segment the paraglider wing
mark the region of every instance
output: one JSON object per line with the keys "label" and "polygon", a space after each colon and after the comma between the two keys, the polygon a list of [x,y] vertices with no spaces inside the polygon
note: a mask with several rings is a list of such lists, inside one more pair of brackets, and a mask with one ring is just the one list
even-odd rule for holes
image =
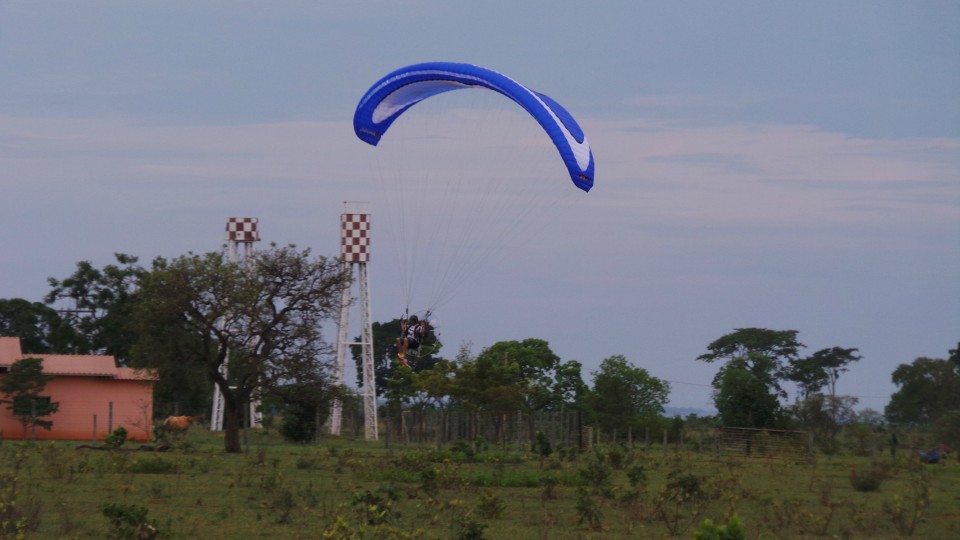
{"label": "paraglider wing", "polygon": [[547,96],[529,89],[506,76],[491,70],[469,64],[434,62],[413,65],[399,69],[383,77],[368,90],[359,102],[354,117],[355,134],[363,141],[375,146],[396,119],[412,106],[429,97],[448,91],[467,88],[484,88],[498,92],[516,102],[540,124],[557,148],[575,185],[586,192],[593,186],[594,162],[592,153],[582,130],[572,116],[559,104]]}

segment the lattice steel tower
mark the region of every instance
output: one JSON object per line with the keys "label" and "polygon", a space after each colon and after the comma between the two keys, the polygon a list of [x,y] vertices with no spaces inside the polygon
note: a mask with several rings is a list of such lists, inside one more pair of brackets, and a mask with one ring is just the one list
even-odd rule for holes
{"label": "lattice steel tower", "polygon": [[[370,215],[367,209],[369,203],[357,202],[344,202],[344,212],[341,216],[341,258],[345,269],[349,269],[354,282],[358,283],[359,293],[361,336],[359,343],[352,343],[361,347],[363,386],[361,392],[363,399],[365,436],[367,440],[378,440],[376,389],[374,365],[368,270],[367,266],[370,256]],[[345,366],[349,345],[348,336],[352,287],[344,288],[341,298],[337,340],[336,384],[343,385]],[[339,435],[342,421],[342,403],[338,400],[331,405],[329,424],[330,435]]]}
{"label": "lattice steel tower", "polygon": [[[245,218],[231,217],[227,219],[225,239],[228,243],[228,257],[231,262],[244,262],[254,253],[254,242],[260,241],[258,229],[258,218]],[[219,387],[214,383],[213,404],[210,425],[211,431],[222,431],[223,427],[224,403],[224,397]],[[249,421],[250,427],[259,427],[262,423],[262,413],[258,411],[259,405],[259,399],[255,396],[249,404]],[[229,355],[219,370],[227,379]]]}

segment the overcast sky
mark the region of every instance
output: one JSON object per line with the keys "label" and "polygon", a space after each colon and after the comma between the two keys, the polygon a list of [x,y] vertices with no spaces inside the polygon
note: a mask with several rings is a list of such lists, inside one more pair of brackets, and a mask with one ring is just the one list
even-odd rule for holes
{"label": "overcast sky", "polygon": [[[742,326],[797,330],[808,354],[830,346],[857,347],[864,358],[839,380],[838,392],[861,397],[861,406],[882,410],[894,388],[889,377],[896,366],[922,356],[944,358],[960,339],[960,28],[960,3],[949,1],[668,2],[612,1],[344,1],[36,2],[5,0],[0,9],[0,298],[42,299],[49,277],[66,278],[80,259],[107,265],[116,251],[137,255],[143,260],[219,249],[227,216],[259,217],[263,239],[336,256],[342,200],[367,199],[370,148],[353,136],[352,115],[360,96],[378,77],[407,64],[437,60],[475,63],[504,73],[558,100],[579,120],[596,155],[596,188],[569,203],[567,218],[536,233],[536,243],[505,247],[505,255],[459,289],[437,314],[447,355],[466,342],[476,351],[500,340],[544,338],[563,359],[583,362],[587,380],[604,358],[618,354],[673,384],[672,406],[711,408],[709,384],[719,366],[696,361],[710,342]],[[390,257],[374,257],[370,268],[374,320],[390,320],[404,309]]]}

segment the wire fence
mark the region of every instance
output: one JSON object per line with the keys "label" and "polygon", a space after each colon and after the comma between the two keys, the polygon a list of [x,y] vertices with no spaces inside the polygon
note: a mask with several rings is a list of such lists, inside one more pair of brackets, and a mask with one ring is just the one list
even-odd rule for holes
{"label": "wire fence", "polygon": [[[527,413],[492,414],[452,407],[443,409],[413,406],[401,409],[384,406],[379,409],[379,439],[386,445],[434,446],[440,448],[462,441],[491,448],[530,451],[538,432],[542,432],[553,448],[590,451],[596,447],[615,445],[631,448],[691,451],[715,456],[786,460],[811,463],[817,455],[848,454],[866,456],[913,454],[927,451],[937,443],[928,429],[922,426],[902,425],[868,426],[858,424],[846,426],[829,439],[808,430],[782,430],[708,426],[703,424],[687,426],[682,423],[666,421],[651,426],[603,428],[591,423],[579,411],[542,411]],[[363,405],[344,406],[342,434],[358,438],[363,438]],[[320,441],[326,436],[323,430]]]}

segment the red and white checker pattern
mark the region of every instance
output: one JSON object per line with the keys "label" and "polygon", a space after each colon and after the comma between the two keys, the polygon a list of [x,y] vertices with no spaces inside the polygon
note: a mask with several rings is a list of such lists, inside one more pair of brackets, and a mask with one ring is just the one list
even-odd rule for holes
{"label": "red and white checker pattern", "polygon": [[259,234],[257,230],[258,218],[249,218],[229,217],[226,226],[226,240],[236,242],[252,242],[260,240]]}
{"label": "red and white checker pattern", "polygon": [[342,214],[341,217],[341,255],[344,261],[352,263],[354,262],[363,263],[369,262],[369,249],[370,239],[369,235],[370,227],[369,214]]}

